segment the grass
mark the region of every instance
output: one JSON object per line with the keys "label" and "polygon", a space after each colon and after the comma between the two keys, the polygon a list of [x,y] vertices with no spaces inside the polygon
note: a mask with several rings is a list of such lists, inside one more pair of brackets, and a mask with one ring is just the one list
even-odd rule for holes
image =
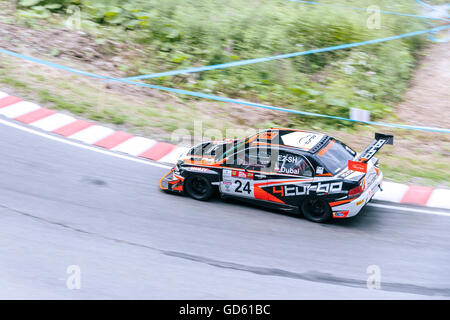
{"label": "grass", "polygon": [[448,162],[446,158],[442,156],[434,157],[430,163],[425,163],[419,160],[415,160],[407,157],[403,157],[393,156],[392,162],[398,164],[385,164],[381,163],[381,168],[388,179],[402,183],[412,183],[430,186],[441,186],[446,187],[450,186],[449,182],[450,180],[450,173],[448,169]]}
{"label": "grass", "polygon": [[[175,97],[165,97],[163,102],[160,97],[151,96],[144,92],[138,92],[117,86],[107,90],[104,84],[99,85],[97,81],[84,79],[65,73],[55,74],[42,67],[34,67],[31,73],[28,65],[17,65],[14,59],[6,57],[0,61],[0,83],[20,91],[20,95],[40,103],[45,106],[53,109],[64,110],[84,118],[117,126],[118,128],[142,135],[169,141],[171,137],[172,132],[178,129],[186,129],[192,133],[194,129],[192,124],[196,121],[202,121],[204,129],[216,129],[224,131],[228,128],[237,127],[235,118],[229,117],[228,104],[207,105],[212,112],[205,112],[204,108],[195,107],[191,102],[186,103]],[[213,108],[217,108],[222,115],[226,115],[219,121],[211,121],[214,117]],[[251,127],[256,121],[248,122],[247,126]],[[14,78],[9,77],[10,74],[14,74]]]}
{"label": "grass", "polygon": [[[82,28],[94,36],[96,43],[107,43],[109,38],[124,44],[137,46],[144,54],[139,57],[130,57],[117,67],[129,76],[145,73],[158,72],[201,65],[209,65],[324,47],[395,35],[430,27],[419,19],[382,15],[381,29],[372,29],[367,26],[368,13],[358,11],[295,3],[285,0],[232,0],[228,1],[214,0],[95,0],[72,1],[68,0],[35,0],[32,7],[23,2],[16,15],[19,22],[25,23],[32,27],[42,21],[49,25],[60,26],[68,19],[65,8],[75,3],[81,8]],[[332,52],[310,55],[289,59],[189,75],[153,79],[150,83],[191,90],[218,94],[301,110],[347,117],[350,106],[370,110],[374,119],[383,118],[385,114],[392,112],[392,105],[401,99],[417,57],[418,50],[424,45],[426,36]],[[366,8],[373,4],[392,11],[416,13],[419,7],[412,1],[394,2],[386,0],[346,0],[344,4]],[[105,46],[105,54],[118,55],[117,48]],[[292,125],[305,124],[301,117],[292,117]],[[340,127],[351,125],[345,122],[333,122],[333,126]],[[59,6],[46,8],[51,3]],[[317,120],[326,124],[330,122]]]}

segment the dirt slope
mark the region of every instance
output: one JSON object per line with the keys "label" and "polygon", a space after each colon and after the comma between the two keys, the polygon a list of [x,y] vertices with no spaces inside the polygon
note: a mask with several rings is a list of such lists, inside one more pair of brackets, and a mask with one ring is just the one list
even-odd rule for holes
{"label": "dirt slope", "polygon": [[450,128],[450,42],[445,43],[439,43],[432,46],[426,50],[426,56],[421,62],[415,74],[410,87],[405,96],[404,101],[398,106],[397,111],[399,118],[409,124],[443,127]]}

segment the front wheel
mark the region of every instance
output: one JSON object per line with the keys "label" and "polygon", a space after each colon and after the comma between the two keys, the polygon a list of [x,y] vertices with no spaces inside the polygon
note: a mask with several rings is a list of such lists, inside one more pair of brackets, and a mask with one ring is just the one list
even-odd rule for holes
{"label": "front wheel", "polygon": [[315,198],[311,198],[304,201],[301,206],[301,210],[305,217],[309,220],[315,222],[322,223],[328,221],[331,217],[331,209],[328,203],[321,199]]}
{"label": "front wheel", "polygon": [[184,184],[184,188],[187,194],[194,199],[198,200],[203,201],[210,199],[214,191],[212,186],[209,180],[202,176],[193,175],[187,178]]}

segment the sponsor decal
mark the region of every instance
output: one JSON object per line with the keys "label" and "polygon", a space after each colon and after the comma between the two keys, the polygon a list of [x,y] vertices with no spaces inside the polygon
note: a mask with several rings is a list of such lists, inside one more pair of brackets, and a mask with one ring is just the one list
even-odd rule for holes
{"label": "sponsor decal", "polygon": [[210,169],[199,167],[190,167],[189,169],[190,171],[203,172],[208,172],[209,170]]}
{"label": "sponsor decal", "polygon": [[284,144],[290,146],[296,147],[304,149],[309,149],[315,146],[324,136],[323,134],[310,133],[306,132],[291,132],[293,133],[286,134],[281,137]]}
{"label": "sponsor decal", "polygon": [[328,152],[331,147],[332,147],[335,142],[335,140],[331,140],[327,145],[327,146],[321,149],[318,153],[319,156],[322,156]]}
{"label": "sponsor decal", "polygon": [[317,186],[317,193],[338,193],[342,191],[342,187],[343,183],[341,182],[335,182],[333,183],[319,183]]}
{"label": "sponsor decal", "polygon": [[[278,161],[281,162],[285,163],[286,162],[290,163],[294,163],[298,164],[299,163],[298,159],[299,157],[295,155],[289,154],[285,155],[278,155]],[[301,157],[300,160],[302,160]]]}
{"label": "sponsor decal", "polygon": [[336,218],[346,218],[348,216],[349,212],[348,210],[346,211],[341,211],[333,212],[333,217]]}
{"label": "sponsor decal", "polygon": [[203,160],[205,164],[214,164],[215,162],[215,160],[210,158],[207,158]]}
{"label": "sponsor decal", "polygon": [[265,132],[260,134],[259,134],[258,138],[262,140],[271,140],[279,133],[277,132]]}
{"label": "sponsor decal", "polygon": [[364,203],[364,200],[361,200],[357,202],[356,205],[358,206]]}
{"label": "sponsor decal", "polygon": [[375,180],[377,176],[377,174],[375,173],[373,173],[367,177],[366,178],[366,185],[368,186],[372,185],[372,184]]}
{"label": "sponsor decal", "polygon": [[295,155],[291,154],[284,154],[286,155],[280,154],[282,155],[278,155],[278,161],[275,165],[279,168],[274,169],[280,173],[281,173],[297,175],[300,175],[302,170],[307,166],[304,159],[300,156]]}
{"label": "sponsor decal", "polygon": [[287,168],[283,166],[278,170],[278,172],[287,174],[300,175],[300,169],[298,168]]}
{"label": "sponsor decal", "polygon": [[250,172],[240,171],[233,170],[231,176],[232,174],[232,177],[247,179],[252,179],[254,178],[254,174]]}
{"label": "sponsor decal", "polygon": [[312,142],[316,139],[317,139],[317,135],[315,134],[309,134],[305,136],[300,138],[298,141],[299,145],[311,145]]}
{"label": "sponsor decal", "polygon": [[281,197],[284,197],[285,195],[284,191],[285,187],[286,186],[273,186],[272,191],[273,194],[280,194]]}
{"label": "sponsor decal", "polygon": [[367,172],[367,163],[357,162],[359,161],[353,161],[349,160],[348,163],[348,169],[354,171],[365,173]]}
{"label": "sponsor decal", "polygon": [[324,168],[320,166],[319,165],[316,169],[316,173],[319,174],[323,174],[324,170]]}
{"label": "sponsor decal", "polygon": [[348,170],[344,172],[340,175],[341,176],[339,177],[344,179],[349,176],[354,172],[350,170]]}
{"label": "sponsor decal", "polygon": [[232,175],[232,171],[227,169],[223,170],[223,176],[226,177],[231,177]]}
{"label": "sponsor decal", "polygon": [[380,139],[365,153],[363,157],[367,159],[368,159],[372,158],[375,153],[383,146],[386,141],[385,139]]}
{"label": "sponsor decal", "polygon": [[306,184],[299,185],[295,185],[273,186],[272,189],[272,194],[278,194],[282,197],[296,196],[303,195],[309,195],[311,190],[317,193],[324,193],[328,194],[339,193],[342,191],[343,182],[335,182],[333,183]]}

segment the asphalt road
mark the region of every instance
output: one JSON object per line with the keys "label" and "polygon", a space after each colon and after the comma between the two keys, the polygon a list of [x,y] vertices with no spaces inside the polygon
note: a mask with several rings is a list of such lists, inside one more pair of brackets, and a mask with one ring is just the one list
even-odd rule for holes
{"label": "asphalt road", "polygon": [[[236,202],[200,202],[184,197],[162,193],[157,186],[158,179],[167,171],[161,168],[113,157],[59,142],[0,124],[0,299],[28,298],[59,299],[269,299],[388,299],[450,298],[450,217],[411,212],[400,209],[389,210],[367,207],[356,218],[324,224],[314,224],[304,219]],[[368,265],[378,265],[381,271],[381,290],[369,290],[366,286]],[[69,290],[66,286],[68,265],[78,265],[81,271],[81,289]]]}

